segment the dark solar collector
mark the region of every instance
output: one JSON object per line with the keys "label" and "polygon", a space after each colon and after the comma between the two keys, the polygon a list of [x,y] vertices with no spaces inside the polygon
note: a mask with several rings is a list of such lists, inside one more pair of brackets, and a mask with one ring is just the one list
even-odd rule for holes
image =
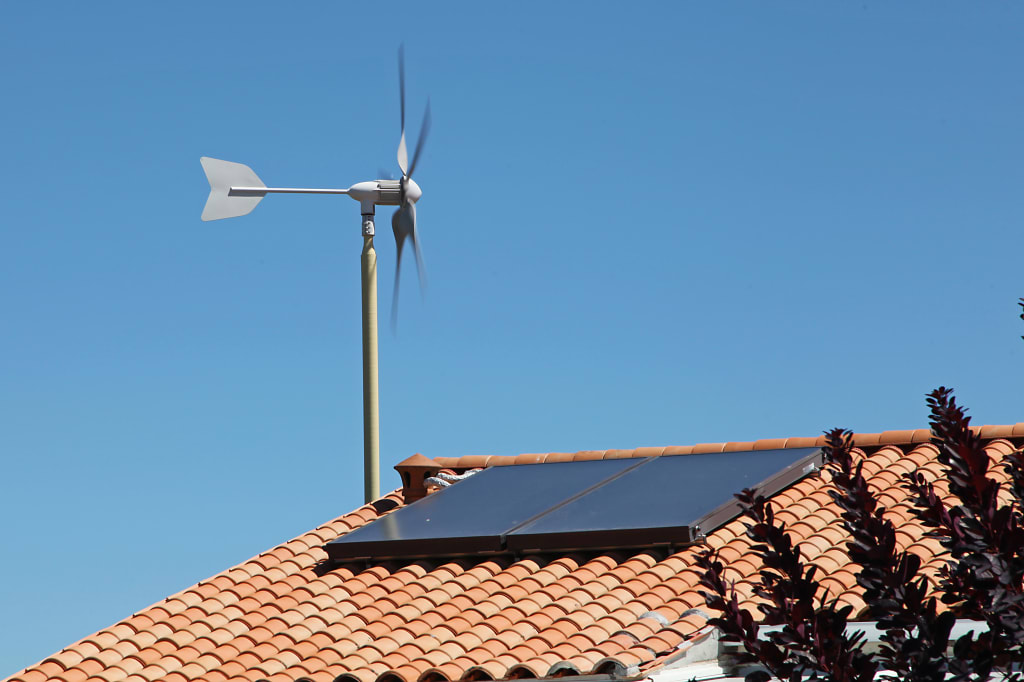
{"label": "dark solar collector", "polygon": [[377,559],[473,555],[552,550],[678,546],[690,543],[740,513],[733,494],[747,487],[756,487],[769,496],[821,466],[821,454],[818,448],[788,449],[556,463],[490,467],[324,545],[329,557],[334,560]]}

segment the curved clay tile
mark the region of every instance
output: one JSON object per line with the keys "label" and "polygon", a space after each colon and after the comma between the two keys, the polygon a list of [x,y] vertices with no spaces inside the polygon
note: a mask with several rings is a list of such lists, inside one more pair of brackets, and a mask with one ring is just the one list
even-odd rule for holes
{"label": "curved clay tile", "polygon": [[550,678],[555,678],[577,676],[581,674],[580,669],[572,662],[568,660],[558,660],[551,665],[546,676]]}
{"label": "curved clay tile", "polygon": [[[692,454],[701,454],[718,453],[726,451],[727,443],[705,443],[701,444],[697,444],[692,447]],[[751,450],[753,443],[733,443],[732,446],[739,450]]]}

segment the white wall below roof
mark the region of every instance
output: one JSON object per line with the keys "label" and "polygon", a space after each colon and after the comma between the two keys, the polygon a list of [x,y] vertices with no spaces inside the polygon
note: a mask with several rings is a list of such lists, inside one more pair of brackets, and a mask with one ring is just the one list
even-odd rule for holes
{"label": "white wall below roof", "polygon": [[[701,631],[693,638],[680,646],[678,657],[672,659],[661,669],[649,675],[646,679],[650,682],[680,682],[714,680],[721,680],[725,682],[744,682],[745,675],[764,668],[758,665],[735,666],[735,656],[741,648],[738,644],[721,641],[719,630],[710,628]],[[864,633],[867,651],[878,650],[882,631],[875,622],[856,622],[847,624],[846,633],[849,635],[860,632]],[[949,636],[952,643],[967,633],[979,634],[988,628],[983,621],[957,620]],[[762,638],[775,631],[782,630],[781,626],[762,626],[758,632]],[[884,670],[875,675],[878,680],[886,679]],[[993,675],[992,680],[1006,679],[1007,675]]]}

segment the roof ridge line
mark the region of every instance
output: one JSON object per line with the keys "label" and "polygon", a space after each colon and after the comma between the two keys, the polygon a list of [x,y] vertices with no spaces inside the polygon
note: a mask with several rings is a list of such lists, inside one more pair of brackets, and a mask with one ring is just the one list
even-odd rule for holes
{"label": "roof ridge line", "polygon": [[[583,450],[572,453],[555,452],[545,453],[529,453],[511,456],[493,455],[467,455],[456,457],[437,457],[431,458],[441,466],[450,469],[465,469],[518,464],[539,464],[557,462],[650,457],[657,450],[659,455],[711,454],[720,452],[783,449],[803,447],[822,447],[826,442],[823,434],[815,437],[770,438],[753,441],[702,443],[687,446],[641,447],[633,449]],[[910,445],[928,443],[931,439],[931,430],[926,428],[903,430],[890,430],[878,433],[853,433],[853,442],[856,447],[880,447],[890,445]],[[973,425],[970,429],[986,440],[994,440],[1002,438],[1024,438],[1024,421],[1009,425]]]}

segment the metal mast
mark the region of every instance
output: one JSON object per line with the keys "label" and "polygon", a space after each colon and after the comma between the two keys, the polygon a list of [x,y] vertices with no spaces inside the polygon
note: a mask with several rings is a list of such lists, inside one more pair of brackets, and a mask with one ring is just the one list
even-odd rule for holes
{"label": "metal mast", "polygon": [[363,245],[361,257],[363,385],[364,483],[364,499],[367,504],[379,497],[379,409],[378,386],[378,340],[376,254],[373,243],[375,230],[373,206],[371,212],[362,214],[362,229]]}

